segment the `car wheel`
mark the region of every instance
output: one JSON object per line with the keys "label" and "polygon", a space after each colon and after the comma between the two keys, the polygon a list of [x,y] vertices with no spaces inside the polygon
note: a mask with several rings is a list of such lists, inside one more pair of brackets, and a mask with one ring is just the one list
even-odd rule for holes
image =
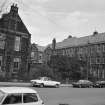
{"label": "car wheel", "polygon": [[34,87],[34,84],[30,85],[33,87]]}
{"label": "car wheel", "polygon": [[89,88],[92,88],[92,86],[89,86]]}
{"label": "car wheel", "polygon": [[98,87],[101,88],[101,85]]}
{"label": "car wheel", "polygon": [[55,87],[58,88],[59,88],[59,84],[56,84]]}
{"label": "car wheel", "polygon": [[40,84],[40,88],[43,88],[44,86],[44,84]]}
{"label": "car wheel", "polygon": [[87,88],[90,88],[90,85],[88,85]]}
{"label": "car wheel", "polygon": [[81,84],[80,86],[79,84],[79,88],[82,88]]}

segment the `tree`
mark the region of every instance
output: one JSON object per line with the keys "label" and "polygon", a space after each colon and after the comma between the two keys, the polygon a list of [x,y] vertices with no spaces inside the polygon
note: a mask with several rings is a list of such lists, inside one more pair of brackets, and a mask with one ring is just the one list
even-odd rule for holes
{"label": "tree", "polygon": [[56,75],[60,73],[63,80],[64,79],[68,78],[71,79],[75,79],[76,80],[81,78],[81,67],[83,67],[85,63],[84,62],[77,59],[78,58],[64,56],[60,55],[55,55],[51,56],[50,62],[49,60],[48,63],[49,67],[53,68],[54,74],[56,74]]}
{"label": "tree", "polygon": [[40,77],[45,76],[54,78],[53,77],[53,73],[52,69],[47,66],[48,65],[43,64],[39,65],[35,65],[34,67],[31,67],[30,74],[29,72],[30,76],[31,79]]}

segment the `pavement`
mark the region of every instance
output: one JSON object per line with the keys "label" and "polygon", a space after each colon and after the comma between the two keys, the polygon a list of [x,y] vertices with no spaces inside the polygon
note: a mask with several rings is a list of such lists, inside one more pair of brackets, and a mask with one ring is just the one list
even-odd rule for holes
{"label": "pavement", "polygon": [[[22,87],[20,86],[25,87],[31,87],[31,83],[21,82],[0,82],[0,87],[3,86],[19,86]],[[61,84],[60,88],[61,87],[72,87],[72,85],[70,84]]]}
{"label": "pavement", "polygon": [[31,83],[19,82],[0,82],[0,86],[23,86],[27,87],[31,86]]}

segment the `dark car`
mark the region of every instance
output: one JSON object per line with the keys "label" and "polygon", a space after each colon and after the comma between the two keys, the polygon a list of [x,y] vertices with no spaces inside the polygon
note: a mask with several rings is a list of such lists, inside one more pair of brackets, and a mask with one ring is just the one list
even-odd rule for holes
{"label": "dark car", "polygon": [[94,83],[94,87],[97,88],[105,88],[105,81],[97,81]]}
{"label": "dark car", "polygon": [[73,87],[84,88],[88,88],[93,87],[93,83],[91,81],[87,80],[80,80],[77,82],[72,83]]}

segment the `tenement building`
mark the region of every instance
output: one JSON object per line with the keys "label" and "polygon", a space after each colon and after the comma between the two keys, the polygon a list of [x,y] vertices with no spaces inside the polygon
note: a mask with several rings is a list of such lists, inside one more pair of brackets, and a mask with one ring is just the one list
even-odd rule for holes
{"label": "tenement building", "polygon": [[18,13],[18,9],[17,5],[14,5],[14,3],[11,7],[10,12],[8,13],[3,14],[1,18],[0,19],[0,75],[6,77],[15,77],[13,76],[17,77],[19,73],[24,76],[28,71],[29,69],[30,52],[30,46],[31,46],[30,42],[31,36],[23,22],[20,17]]}
{"label": "tenement building", "polygon": [[57,55],[65,55],[71,57],[77,57],[77,58],[86,62],[87,71],[88,75],[91,75],[98,80],[105,80],[105,33],[98,33],[96,30],[93,34],[93,35],[82,37],[79,38],[70,36],[66,39],[65,39],[61,42],[56,43],[55,39],[53,40],[52,45],[50,45],[46,48],[45,53],[45,62],[50,59],[50,57],[52,54]]}

